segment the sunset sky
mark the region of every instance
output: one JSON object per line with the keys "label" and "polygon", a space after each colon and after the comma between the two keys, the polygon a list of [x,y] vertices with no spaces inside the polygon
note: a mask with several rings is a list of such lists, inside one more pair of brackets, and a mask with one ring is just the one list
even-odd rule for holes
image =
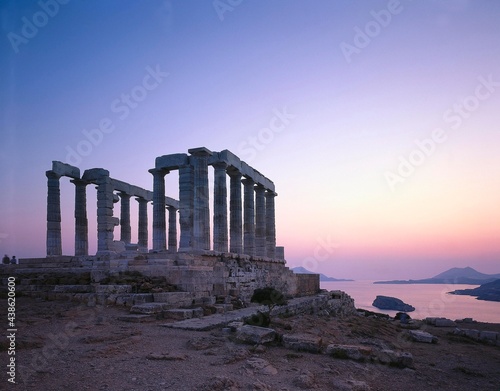
{"label": "sunset sky", "polygon": [[[152,177],[148,172],[158,156],[204,146],[214,151],[228,149],[275,182],[278,195],[276,199],[277,245],[283,245],[289,267],[300,266],[335,277],[359,279],[427,278],[451,267],[471,266],[484,273],[500,273],[500,2],[490,0],[420,1],[200,0],[196,1],[64,0],[19,1],[7,0],[0,3],[1,36],[0,43],[0,185],[0,252],[21,258],[45,256],[47,171],[55,159],[86,169],[100,167],[108,169],[112,177],[152,190]],[[74,243],[74,185],[61,178],[63,253],[72,255]],[[87,187],[90,251],[96,252],[95,189]],[[178,199],[177,173],[166,175],[167,195]],[[137,240],[137,202],[132,202],[132,238]],[[97,130],[104,120],[111,124],[105,131]]]}

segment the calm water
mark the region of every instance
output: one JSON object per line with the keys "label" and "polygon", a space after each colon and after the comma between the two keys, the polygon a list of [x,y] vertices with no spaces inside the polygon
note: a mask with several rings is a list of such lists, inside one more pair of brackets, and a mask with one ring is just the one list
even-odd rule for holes
{"label": "calm water", "polygon": [[412,318],[422,319],[429,316],[442,316],[453,320],[470,317],[481,322],[500,323],[500,302],[496,302],[477,300],[473,296],[457,295],[451,295],[446,293],[454,290],[475,288],[477,286],[457,284],[456,285],[446,284],[373,284],[373,281],[354,281],[350,282],[321,282],[321,288],[329,290],[342,290],[351,296],[355,301],[355,307],[388,314],[394,316],[396,311],[381,310],[371,305],[378,294],[382,295],[396,297],[415,307],[416,311],[409,313]]}

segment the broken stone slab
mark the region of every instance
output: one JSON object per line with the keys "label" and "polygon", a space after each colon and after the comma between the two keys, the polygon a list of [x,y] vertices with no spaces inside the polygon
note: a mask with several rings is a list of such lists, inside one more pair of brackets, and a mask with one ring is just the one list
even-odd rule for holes
{"label": "broken stone slab", "polygon": [[479,335],[479,339],[482,340],[491,341],[495,342],[498,338],[499,335],[498,332],[488,331],[481,331]]}
{"label": "broken stone slab", "polygon": [[248,325],[244,325],[238,329],[236,339],[241,342],[245,343],[254,344],[263,344],[271,342],[275,340],[276,336],[275,330],[268,328]]}
{"label": "broken stone slab", "polygon": [[370,358],[372,351],[372,349],[368,347],[351,345],[329,344],[326,349],[326,354],[331,356],[337,358],[349,359],[357,361],[364,361]]}
{"label": "broken stone slab", "polygon": [[417,342],[428,343],[437,343],[439,339],[435,336],[427,332],[420,330],[408,330],[407,333],[413,341]]}
{"label": "broken stone slab", "polygon": [[437,327],[456,327],[456,323],[453,320],[445,318],[438,318],[437,320],[436,318],[435,325]]}
{"label": "broken stone slab", "polygon": [[386,349],[375,352],[375,355],[379,362],[382,364],[404,368],[412,368],[414,364],[413,356],[407,352],[397,352],[392,350]]}
{"label": "broken stone slab", "polygon": [[145,303],[141,304],[133,305],[130,311],[131,313],[140,314],[157,314],[162,312],[163,310],[163,303]]}
{"label": "broken stone slab", "polygon": [[215,304],[213,305],[216,309],[217,313],[225,313],[233,310],[233,305],[231,304]]}
{"label": "broken stone slab", "polygon": [[455,327],[456,323],[450,319],[449,319],[442,317],[428,317],[424,320],[426,324],[431,325],[438,327]]}
{"label": "broken stone slab", "polygon": [[322,338],[317,336],[304,334],[284,334],[282,340],[284,348],[300,351],[304,351],[314,353],[320,353],[322,348]]}

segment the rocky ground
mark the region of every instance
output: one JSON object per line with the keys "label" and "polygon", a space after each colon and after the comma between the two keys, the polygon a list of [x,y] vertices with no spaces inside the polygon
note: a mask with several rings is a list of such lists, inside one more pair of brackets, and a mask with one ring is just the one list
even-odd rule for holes
{"label": "rocky ground", "polygon": [[[129,311],[124,307],[85,307],[71,302],[38,301],[28,298],[18,298],[16,304],[16,386],[7,382],[8,376],[3,369],[0,381],[0,390],[53,390],[182,390],[216,391],[233,390],[398,390],[500,390],[500,347],[451,334],[454,328],[417,325],[438,338],[438,343],[421,343],[411,341],[405,337],[406,331],[399,322],[355,316],[341,319],[324,315],[303,315],[286,318],[276,318],[271,326],[280,334],[299,334],[321,339],[323,347],[333,343],[354,345],[377,352],[387,349],[398,352],[409,352],[413,357],[413,363],[405,368],[383,364],[372,355],[360,361],[332,357],[326,354],[304,352],[287,349],[278,342],[256,346],[241,343],[235,340],[235,333],[220,329],[209,331],[188,331],[161,327],[168,321],[161,319],[140,323],[125,322],[117,319]],[[472,323],[467,328],[500,332],[500,325],[494,324]],[[3,338],[0,345],[1,366],[6,369],[9,341]],[[0,300],[2,319],[6,319],[7,300]]]}

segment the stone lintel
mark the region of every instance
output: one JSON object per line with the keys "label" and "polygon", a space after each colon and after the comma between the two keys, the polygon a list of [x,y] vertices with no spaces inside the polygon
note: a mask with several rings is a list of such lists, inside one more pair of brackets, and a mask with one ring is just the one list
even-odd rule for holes
{"label": "stone lintel", "polygon": [[102,168],[92,168],[94,169],[89,169],[85,170],[84,175],[83,173],[82,179],[91,182],[95,184],[97,184],[97,180],[98,181],[104,177],[109,177],[109,171]]}
{"label": "stone lintel", "polygon": [[153,200],[152,199],[152,192],[131,184],[112,178],[111,179],[111,183],[114,189],[114,190],[125,193],[131,196],[141,197],[149,201]]}
{"label": "stone lintel", "polygon": [[273,182],[238,157],[228,150],[224,150],[214,154],[210,157],[208,161],[209,165],[213,165],[219,162],[225,162],[228,166],[228,171],[235,170],[240,172],[245,177],[253,179],[255,183],[264,186],[267,190],[275,191],[275,187]]}
{"label": "stone lintel", "polygon": [[188,158],[187,154],[181,153],[176,154],[172,154],[160,156],[155,159],[155,169],[161,169],[174,170],[179,168],[188,164]]}
{"label": "stone lintel", "polygon": [[194,156],[212,156],[213,154],[214,153],[205,147],[199,147],[197,148],[192,148],[188,150],[188,153]]}
{"label": "stone lintel", "polygon": [[178,210],[180,209],[180,203],[179,201],[174,199],[170,197],[165,197],[165,203],[167,207],[173,207]]}
{"label": "stone lintel", "polygon": [[53,171],[60,176],[65,176],[70,177],[74,179],[80,179],[80,169],[74,166],[58,161],[52,161],[52,171]]}

